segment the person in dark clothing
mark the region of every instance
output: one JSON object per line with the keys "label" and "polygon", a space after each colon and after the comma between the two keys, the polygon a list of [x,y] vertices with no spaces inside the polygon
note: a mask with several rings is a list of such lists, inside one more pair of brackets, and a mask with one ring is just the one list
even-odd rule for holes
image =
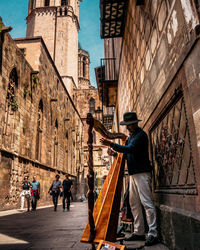
{"label": "person in dark clothing", "polygon": [[70,198],[72,195],[71,191],[73,187],[73,182],[69,179],[69,175],[67,173],[65,176],[65,180],[64,180],[62,185],[63,191],[63,213],[65,210],[65,201],[67,198],[67,211],[71,210],[70,209]]}
{"label": "person in dark clothing", "polygon": [[52,199],[54,206],[54,211],[57,211],[57,207],[58,199],[60,192],[60,188],[62,187],[61,182],[59,179],[61,177],[58,175],[56,175],[56,180],[53,181],[51,186],[49,190],[49,193],[51,190]]}
{"label": "person in dark clothing", "polygon": [[156,243],[158,239],[157,234],[156,213],[152,195],[151,186],[151,182],[152,178],[151,174],[152,168],[149,160],[148,145],[148,137],[146,133],[137,125],[139,121],[135,112],[128,112],[124,114],[124,120],[119,125],[126,125],[126,127],[130,133],[127,141],[126,145],[123,146],[102,138],[101,141],[103,145],[110,146],[114,151],[118,152],[123,153],[126,158],[129,176],[129,200],[131,208],[132,213],[134,218],[134,233],[129,237],[124,240],[130,241],[139,240],[145,240],[145,231],[143,214],[142,209],[142,204],[144,208],[149,229],[147,238],[144,245],[150,246]]}

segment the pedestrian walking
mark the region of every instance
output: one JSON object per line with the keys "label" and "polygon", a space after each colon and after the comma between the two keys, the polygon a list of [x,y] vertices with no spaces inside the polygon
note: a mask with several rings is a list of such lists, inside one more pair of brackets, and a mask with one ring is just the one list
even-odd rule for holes
{"label": "pedestrian walking", "polygon": [[152,168],[150,164],[149,158],[148,147],[148,135],[137,125],[141,120],[137,119],[137,114],[134,112],[128,112],[123,115],[124,120],[119,125],[126,125],[126,127],[130,133],[128,139],[127,143],[125,146],[117,144],[105,139],[101,139],[102,144],[110,147],[117,152],[123,153],[126,158],[129,176],[129,201],[134,219],[134,233],[130,236],[131,237],[124,239],[128,241],[145,240],[145,231],[143,215],[142,208],[142,204],[144,208],[149,229],[147,238],[144,245],[150,246],[157,243],[158,239],[157,234],[156,213],[152,195],[151,184],[152,178],[151,174]]}
{"label": "pedestrian walking", "polygon": [[31,183],[31,199],[32,211],[36,210],[37,206],[37,200],[39,200],[40,196],[40,183],[37,179],[36,181],[36,176],[33,176],[33,181]]}
{"label": "pedestrian walking", "polygon": [[22,191],[20,195],[21,201],[21,205],[20,210],[24,210],[24,204],[26,198],[27,204],[27,211],[31,210],[30,209],[30,203],[31,191],[30,193],[31,184],[32,183],[28,182],[28,177],[24,177],[24,181],[22,183]]}
{"label": "pedestrian walking", "polygon": [[62,187],[61,182],[59,179],[60,177],[61,176],[57,175],[54,177],[56,178],[52,183],[51,188],[50,186],[49,192],[51,192],[53,204],[54,204],[54,211],[57,211],[58,198],[60,194],[60,188]]}
{"label": "pedestrian walking", "polygon": [[63,213],[65,210],[65,202],[67,198],[67,211],[71,210],[70,209],[70,197],[72,197],[72,195],[71,191],[73,187],[73,183],[72,180],[69,179],[69,175],[67,173],[65,176],[65,180],[64,180],[62,185],[63,191]]}

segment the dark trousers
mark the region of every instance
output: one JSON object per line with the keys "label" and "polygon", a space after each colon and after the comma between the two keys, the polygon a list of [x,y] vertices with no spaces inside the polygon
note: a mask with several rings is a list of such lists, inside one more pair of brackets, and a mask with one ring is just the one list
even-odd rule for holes
{"label": "dark trousers", "polygon": [[35,191],[32,195],[31,200],[32,209],[35,210],[36,210],[37,204],[37,195]]}
{"label": "dark trousers", "polygon": [[52,194],[52,198],[54,206],[54,210],[58,209],[57,208],[58,198],[59,194],[58,190],[57,192],[53,191]]}
{"label": "dark trousers", "polygon": [[66,192],[68,193],[63,193],[63,209],[65,209],[65,201],[67,198],[67,208],[69,211],[70,205],[70,200],[71,192]]}

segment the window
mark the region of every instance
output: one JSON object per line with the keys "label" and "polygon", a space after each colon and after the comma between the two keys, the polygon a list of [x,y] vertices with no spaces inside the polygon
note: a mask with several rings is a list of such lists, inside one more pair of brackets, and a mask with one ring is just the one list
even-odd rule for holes
{"label": "window", "polygon": [[61,0],[61,6],[69,5],[68,4],[68,0]]}
{"label": "window", "polygon": [[32,10],[34,6],[34,0],[30,0],[30,9]]}
{"label": "window", "polygon": [[68,131],[66,131],[65,138],[65,158],[64,167],[64,171],[68,172]]}
{"label": "window", "polygon": [[10,134],[12,131],[12,126],[10,123],[11,121],[10,116],[12,113],[18,109],[18,105],[15,98],[16,90],[16,89],[18,86],[18,77],[16,68],[13,68],[13,69],[10,74],[9,79],[8,89],[7,92],[5,110],[5,123],[4,130],[3,134],[6,135]]}
{"label": "window", "polygon": [[38,113],[37,126],[36,143],[36,159],[40,161],[41,160],[41,156],[42,140],[42,135],[43,119],[43,103],[41,99],[38,107]]}
{"label": "window", "polygon": [[26,48],[20,48],[20,50],[25,57],[26,55]]}
{"label": "window", "polygon": [[54,147],[53,162],[53,166],[56,167],[57,165],[57,161],[58,147],[58,123],[57,118],[55,122],[54,133]]}
{"label": "window", "polygon": [[87,76],[86,75],[86,59],[87,58],[83,57],[83,77]]}
{"label": "window", "polygon": [[50,0],[45,0],[44,6],[49,6],[50,4]]}
{"label": "window", "polygon": [[95,110],[95,102],[94,98],[91,98],[89,101],[89,112],[92,114],[94,114]]}

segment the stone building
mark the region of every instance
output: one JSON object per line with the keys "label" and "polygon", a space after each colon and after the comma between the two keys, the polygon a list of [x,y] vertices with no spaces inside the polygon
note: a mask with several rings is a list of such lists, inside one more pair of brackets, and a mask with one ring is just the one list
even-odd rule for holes
{"label": "stone building", "polygon": [[[22,179],[27,175],[31,181],[33,175],[37,175],[38,180],[41,182],[41,199],[40,204],[47,204],[49,201],[48,190],[55,173],[60,173],[63,179],[63,174],[69,173],[76,184],[78,173],[82,171],[81,154],[81,140],[83,124],[80,116],[50,55],[44,42],[41,37],[20,39],[13,40],[10,35],[2,30],[1,35],[2,51],[0,81],[1,96],[0,103],[0,116],[1,124],[0,129],[1,133],[0,140],[0,177],[1,194],[0,197],[0,209],[14,208],[18,206]],[[74,191],[76,194],[76,185]]]}
{"label": "stone building", "polygon": [[[187,0],[165,0],[161,1],[137,0],[130,1],[120,0],[116,3],[109,1],[101,1],[101,35],[105,40],[105,55],[115,59],[116,63],[109,74],[109,67],[111,60],[106,62],[103,77],[98,79],[99,87],[105,104],[115,103],[115,113],[113,121],[113,130],[128,133],[124,127],[119,127],[119,121],[123,119],[123,113],[127,111],[136,111],[142,121],[140,124],[149,135],[150,145],[150,156],[154,168],[153,177],[153,189],[158,215],[159,230],[161,239],[171,249],[200,249],[199,237],[200,188],[200,164],[199,160],[200,148],[200,93],[199,89],[200,73],[199,55],[200,49],[199,33],[200,29],[200,22],[199,1]],[[116,75],[115,79],[109,75]],[[122,40],[121,46],[118,45]]]}
{"label": "stone building", "polygon": [[[88,138],[88,127],[86,123],[87,112],[91,112],[96,119],[101,120],[102,118],[102,103],[99,97],[98,91],[95,87],[91,85],[90,80],[89,71],[90,73],[90,60],[89,53],[81,48],[79,43],[78,60],[78,88],[74,89],[74,93],[73,98],[75,104],[80,114],[84,124],[83,131],[83,148],[84,152],[83,156],[84,160],[84,178],[86,178],[88,171],[87,165],[88,157],[88,148],[87,144]],[[94,163],[93,161],[96,183],[94,183],[98,186],[100,190],[103,180],[102,179],[105,172],[107,174],[108,163],[109,161],[106,151],[106,147],[102,146],[99,140],[101,138],[100,134],[93,131],[93,157]]]}
{"label": "stone building", "polygon": [[[87,155],[87,127],[85,120],[88,111],[100,117],[101,100],[100,102],[97,89],[90,84],[89,73],[89,53],[78,46],[79,16],[79,0],[73,0],[29,0],[27,20],[27,27],[26,38],[12,39],[8,33],[10,29],[1,24],[0,49],[0,87],[2,91],[0,118],[2,122],[0,126],[1,135],[0,142],[1,157],[0,162],[1,166],[0,170],[1,202],[0,209],[14,208],[19,205],[20,184],[24,176],[28,175],[30,179],[36,174],[41,183],[41,197],[40,204],[46,204],[50,201],[47,192],[50,184],[56,173],[64,174],[69,173],[74,182],[74,196],[78,199],[86,193]],[[101,168],[105,173],[107,166],[106,151],[98,144],[99,137],[94,133],[94,157],[95,173],[101,177]]]}
{"label": "stone building", "polygon": [[74,0],[50,1],[29,0],[27,23],[27,33],[26,38],[18,39],[13,40],[7,32],[12,29],[5,27],[1,21],[0,45],[0,71],[1,105],[0,116],[1,124],[0,129],[1,133],[0,142],[1,157],[0,161],[1,167],[0,169],[1,203],[0,209],[4,209],[18,207],[21,181],[28,175],[30,180],[35,173],[41,182],[41,197],[40,204],[46,204],[50,201],[47,192],[50,184],[56,173],[64,174],[69,173],[74,182],[74,197],[79,198],[83,192],[82,186],[84,181],[83,146],[84,139],[83,132],[83,122],[73,100],[73,89],[78,87],[78,46],[79,16],[79,2]]}

